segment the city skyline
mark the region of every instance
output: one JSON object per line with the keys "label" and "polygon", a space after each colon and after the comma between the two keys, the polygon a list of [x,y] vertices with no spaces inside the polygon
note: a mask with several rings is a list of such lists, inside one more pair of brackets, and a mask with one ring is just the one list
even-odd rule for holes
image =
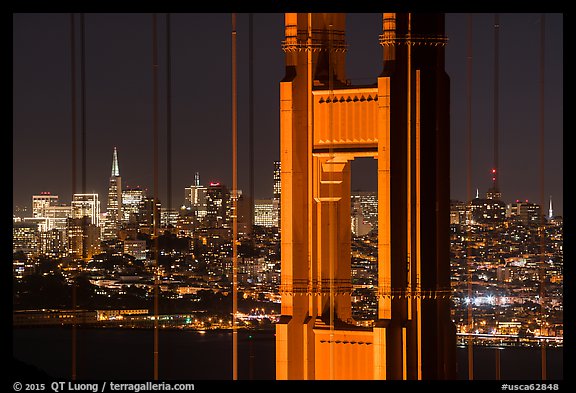
{"label": "city skyline", "polygon": [[[54,194],[49,191],[43,191],[30,196],[31,202],[29,210],[19,210],[15,216],[22,218],[45,217],[38,214],[35,207],[41,200],[54,200],[55,202],[46,202],[47,206],[63,209],[73,207],[75,199],[81,195],[89,195],[99,199],[101,206],[101,213],[114,222],[114,217],[108,217],[112,202],[112,211],[118,209],[117,202],[111,195],[110,189],[107,195],[101,196],[97,193],[90,193],[86,194],[76,193],[70,196],[70,203],[60,195]],[[449,203],[462,203],[472,206],[477,201],[488,201],[493,199],[504,203],[507,214],[521,203],[537,206],[542,215],[549,220],[562,215],[555,213],[552,196],[542,205],[536,202],[518,199],[514,200],[507,200],[491,194],[492,189],[482,193],[476,188],[475,195],[469,200],[462,200],[451,199]],[[197,171],[194,176],[194,184],[184,188],[183,202],[171,208],[175,213],[180,209],[192,206],[198,206],[202,203],[198,199],[196,188],[202,189],[205,193],[208,187],[219,186],[229,188],[227,184],[213,181],[206,183],[200,183],[200,175]],[[141,193],[143,198],[152,198],[146,187],[136,186],[126,186],[116,190],[114,179],[121,178],[118,167],[117,151],[114,147],[114,154],[111,181],[114,193],[119,192],[119,197],[123,200],[124,196],[134,191]],[[279,161],[273,161],[274,171],[272,182],[274,191],[273,196],[265,198],[254,198],[252,207],[257,208],[257,204],[273,204],[278,205],[273,209],[279,209],[280,188],[279,177]],[[368,195],[377,202],[377,190],[366,190],[358,188],[352,188],[351,193],[356,199],[363,195]],[[374,212],[370,212],[369,221],[377,220],[377,208]],[[121,211],[133,202],[129,200],[120,204]],[[167,206],[160,201],[161,210],[168,210]],[[240,196],[244,192],[239,189]],[[127,216],[122,213],[125,221]],[[204,209],[206,204],[204,195]],[[278,222],[274,226],[279,227]],[[351,206],[354,208],[354,201]],[[352,214],[352,219],[356,215]],[[372,225],[377,227],[377,223]]]}
{"label": "city skyline", "polygon": [[[144,14],[86,14],[87,136],[87,192],[96,192],[103,197],[108,186],[110,169],[110,152],[117,145],[124,185],[152,189],[150,114],[151,102],[151,16]],[[31,196],[47,191],[60,196],[71,195],[69,14],[14,14],[13,194],[13,206],[30,204]],[[179,206],[183,199],[180,190],[193,184],[195,172],[200,172],[204,183],[218,180],[231,185],[230,137],[230,14],[206,14],[202,21],[193,14],[172,14],[173,111],[172,206]],[[500,14],[500,187],[505,201],[526,200],[539,204],[538,86],[540,14]],[[283,77],[282,14],[256,14],[254,18],[255,58],[255,200],[272,196],[272,163],[279,158],[277,82]],[[492,149],[492,99],[493,14],[473,14],[473,162],[472,189],[484,193],[491,183]],[[562,14],[546,15],[546,80],[545,205],[552,196],[556,214],[563,215],[562,153]],[[446,68],[451,80],[451,199],[466,200],[465,122],[467,14],[446,14],[446,27],[449,40],[446,51]],[[347,76],[353,83],[372,82],[381,70],[381,47],[377,44],[380,14],[350,14],[347,20],[348,61]],[[239,59],[239,188],[248,192],[247,169],[247,14],[238,14]],[[159,14],[161,136],[159,197],[163,204],[166,198],[164,127],[164,14]],[[364,159],[353,163],[352,188],[372,190],[376,175],[363,179],[355,174],[376,166]],[[194,57],[189,40],[202,47],[205,58],[221,59],[208,63]],[[219,80],[204,77],[209,71],[223,75]],[[52,167],[58,176],[37,169]],[[261,68],[262,59],[266,59],[266,69]],[[34,33],[42,28],[42,37]]]}

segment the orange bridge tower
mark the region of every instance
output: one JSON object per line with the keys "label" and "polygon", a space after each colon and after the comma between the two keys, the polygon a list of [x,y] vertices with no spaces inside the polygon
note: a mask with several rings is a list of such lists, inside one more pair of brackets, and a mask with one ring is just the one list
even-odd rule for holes
{"label": "orange bridge tower", "polygon": [[[294,13],[285,15],[286,74],[280,85],[281,210],[281,316],[276,328],[276,379],[455,379],[455,329],[450,317],[449,197],[449,79],[444,69],[444,14],[383,14],[383,30],[379,40],[383,48],[383,70],[374,85],[352,86],[345,76],[345,14],[316,14]],[[371,327],[359,327],[352,318],[351,305],[352,284],[351,279],[350,162],[358,157],[372,157],[378,161],[378,275],[377,279],[378,315]]]}

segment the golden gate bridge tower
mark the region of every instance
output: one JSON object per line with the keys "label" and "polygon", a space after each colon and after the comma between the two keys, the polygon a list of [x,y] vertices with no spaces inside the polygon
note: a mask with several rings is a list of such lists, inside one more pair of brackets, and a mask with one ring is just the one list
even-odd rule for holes
{"label": "golden gate bridge tower", "polygon": [[[373,85],[351,85],[346,78],[345,14],[320,14],[293,13],[285,15],[285,78],[280,82],[281,220],[281,316],[276,328],[276,379],[455,379],[455,328],[450,316],[449,198],[450,177],[449,79],[444,69],[444,14],[384,13],[380,42],[383,48],[383,69]],[[371,157],[377,160],[378,198],[378,316],[371,327],[360,327],[351,317],[351,227],[350,223],[351,161],[359,157]]]}

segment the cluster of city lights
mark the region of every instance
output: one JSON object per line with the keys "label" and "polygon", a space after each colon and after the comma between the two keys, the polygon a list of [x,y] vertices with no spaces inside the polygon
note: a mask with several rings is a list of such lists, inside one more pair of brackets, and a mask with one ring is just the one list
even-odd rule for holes
{"label": "cluster of city lights", "polygon": [[471,297],[466,297],[464,298],[464,302],[466,305],[473,304],[476,306],[487,305],[495,305],[496,303],[496,299],[493,295],[489,295],[487,296],[481,296],[470,298]]}

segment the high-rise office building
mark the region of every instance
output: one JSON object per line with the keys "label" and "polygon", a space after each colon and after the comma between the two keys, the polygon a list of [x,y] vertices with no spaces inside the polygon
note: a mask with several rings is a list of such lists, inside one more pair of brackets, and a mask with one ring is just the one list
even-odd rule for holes
{"label": "high-rise office building", "polygon": [[32,195],[32,213],[33,217],[46,217],[46,210],[48,207],[57,205],[59,197],[57,195],[53,195],[49,192],[41,192],[40,195]]}
{"label": "high-rise office building", "polygon": [[281,212],[280,208],[281,204],[281,161],[274,161],[273,182],[273,197],[272,201],[274,206],[274,210],[276,225],[279,229],[281,218]]}
{"label": "high-rise office building", "polygon": [[273,199],[256,199],[254,205],[254,224],[258,226],[269,227],[278,227],[278,219],[277,214],[275,211],[275,205]]}
{"label": "high-rise office building", "polygon": [[229,221],[229,211],[231,203],[230,192],[225,185],[218,182],[211,182],[207,190],[206,196],[207,204],[207,212],[204,221],[206,227],[211,228],[228,227]]}
{"label": "high-rise office building", "polygon": [[509,205],[508,208],[508,214],[511,219],[517,220],[525,224],[533,224],[537,225],[541,223],[541,218],[542,210],[540,205],[526,201],[521,201],[517,200],[516,202]]}
{"label": "high-rise office building", "polygon": [[179,214],[177,209],[173,209],[161,208],[160,211],[161,225],[163,228],[174,227],[177,225]]}
{"label": "high-rise office building", "polygon": [[81,218],[86,216],[90,218],[90,223],[96,226],[100,225],[99,219],[100,217],[100,202],[97,194],[73,194],[71,218]]}
{"label": "high-rise office building", "polygon": [[77,259],[89,260],[93,255],[100,252],[100,228],[96,225],[92,224],[90,216],[86,214],[82,216],[70,218],[67,221],[67,235],[68,253],[72,258]]}
{"label": "high-rise office building", "polygon": [[355,207],[360,210],[365,221],[374,229],[378,230],[378,196],[377,192],[371,191],[352,191],[351,196],[351,211],[353,212]]}
{"label": "high-rise office building", "polygon": [[146,240],[126,240],[124,242],[124,246],[123,253],[134,256],[138,260],[145,260],[147,251],[146,244]]}
{"label": "high-rise office building", "polygon": [[45,209],[46,229],[44,230],[49,231],[53,229],[66,229],[66,222],[67,218],[71,216],[72,207],[67,205],[61,204],[49,206]]}
{"label": "high-rise office building", "polygon": [[466,204],[464,202],[456,200],[450,200],[450,224],[466,224],[467,222],[468,216]]}
{"label": "high-rise office building", "polygon": [[123,217],[122,208],[122,181],[119,170],[117,150],[114,146],[112,167],[108,190],[108,200],[106,216],[106,221],[104,226],[102,235],[104,240],[108,240],[116,238]]}
{"label": "high-rise office building", "polygon": [[[250,217],[254,214],[253,211],[254,210],[253,205],[251,207],[251,201],[248,197],[244,196],[242,190],[237,190],[237,200],[236,205],[237,209],[236,213],[237,219],[237,231],[239,236],[248,235],[251,231],[252,227]],[[233,196],[231,192],[230,196],[228,212],[228,224],[224,226],[226,227],[232,228],[233,206]]]}
{"label": "high-rise office building", "polygon": [[68,252],[71,258],[89,260],[94,254],[99,252],[100,228],[100,202],[97,194],[74,194],[71,206],[71,217],[67,219],[66,229],[67,233]]}
{"label": "high-rise office building", "polygon": [[137,220],[138,214],[146,195],[145,191],[138,187],[127,187],[122,190],[122,202],[123,222],[136,222]]}
{"label": "high-rise office building", "polygon": [[200,185],[199,173],[196,171],[194,184],[189,187],[185,187],[185,206],[190,208],[198,219],[201,219],[206,216],[207,210],[207,187]]}
{"label": "high-rise office building", "polygon": [[52,258],[61,258],[67,256],[67,247],[66,230],[64,229],[53,228],[53,229],[43,232],[39,232],[40,246],[40,253]]}
{"label": "high-rise office building", "polygon": [[28,222],[15,222],[13,225],[13,233],[12,237],[13,245],[13,252],[21,251],[28,255],[36,255],[39,250],[39,239],[38,226],[36,223]]}
{"label": "high-rise office building", "polygon": [[[477,197],[469,202],[469,212],[472,224],[498,224],[503,223],[506,217],[506,204],[495,196],[491,196],[491,198],[479,198],[477,192]],[[487,196],[493,191],[492,189],[488,191]]]}
{"label": "high-rise office building", "polygon": [[353,204],[351,208],[351,229],[352,233],[356,236],[363,236],[367,234],[372,230],[372,226],[365,217],[363,209],[359,198],[355,199],[351,198]]}
{"label": "high-rise office building", "polygon": [[[161,208],[161,204],[159,200],[155,201],[153,197],[145,197],[142,202],[138,214],[138,220],[139,230],[144,233],[152,234],[155,222],[159,229],[161,220],[160,214]],[[154,217],[154,211],[157,214]]]}
{"label": "high-rise office building", "polygon": [[37,223],[40,232],[45,232],[54,229],[66,229],[66,219],[71,216],[71,206],[67,206],[59,203],[59,197],[48,192],[43,192],[39,195],[32,195],[32,213],[33,217],[29,218],[24,218],[24,220]]}

